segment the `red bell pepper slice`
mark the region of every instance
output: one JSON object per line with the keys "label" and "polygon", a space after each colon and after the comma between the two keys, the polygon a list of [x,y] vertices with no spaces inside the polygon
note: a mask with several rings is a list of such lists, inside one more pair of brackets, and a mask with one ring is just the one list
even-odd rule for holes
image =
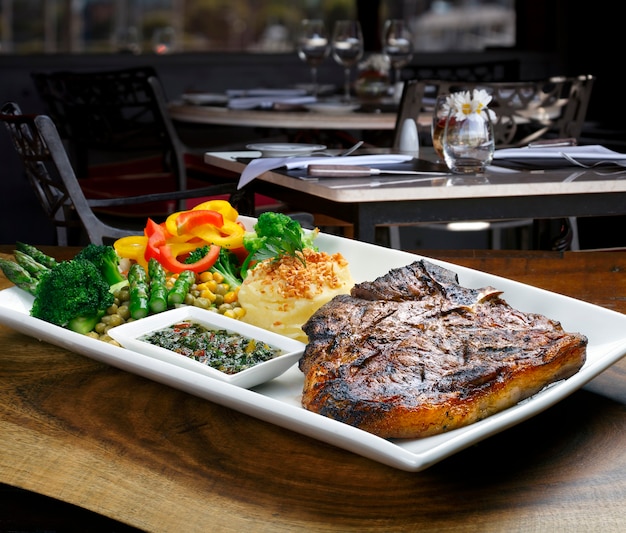
{"label": "red bell pepper slice", "polygon": [[218,258],[220,251],[220,247],[215,245],[211,245],[207,254],[201,259],[195,263],[187,264],[180,261],[173,255],[171,247],[166,244],[159,246],[159,257],[158,259],[166,271],[174,273],[179,273],[186,270],[190,270],[196,273],[200,273],[208,270],[214,265]]}
{"label": "red bell pepper slice", "polygon": [[160,261],[160,247],[166,244],[167,236],[166,230],[159,224],[155,222],[149,217],[144,231],[148,239],[144,256],[146,263],[150,258],[154,258]]}
{"label": "red bell pepper slice", "polygon": [[193,232],[191,231],[198,226],[205,225],[211,225],[217,228],[221,228],[224,224],[224,218],[220,212],[209,210],[188,210],[179,214],[176,218],[177,234],[182,235]]}

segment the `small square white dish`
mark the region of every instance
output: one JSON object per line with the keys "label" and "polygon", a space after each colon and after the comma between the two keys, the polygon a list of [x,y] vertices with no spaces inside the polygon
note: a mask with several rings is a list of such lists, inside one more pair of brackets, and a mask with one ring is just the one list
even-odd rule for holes
{"label": "small square white dish", "polygon": [[[192,306],[184,306],[115,327],[108,334],[125,348],[198,373],[216,379],[245,388],[253,387],[277,377],[295,364],[302,355],[305,345],[300,342],[211,311]],[[274,358],[233,374],[228,374],[186,356],[140,339],[149,334],[184,321],[189,321],[200,324],[211,330],[224,330],[263,342],[283,353]]]}

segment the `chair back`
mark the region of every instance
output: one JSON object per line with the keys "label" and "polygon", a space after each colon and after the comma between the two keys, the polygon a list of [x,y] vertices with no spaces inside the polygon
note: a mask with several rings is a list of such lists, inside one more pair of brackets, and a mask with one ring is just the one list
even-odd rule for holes
{"label": "chair back", "polygon": [[113,239],[132,234],[141,234],[141,231],[116,228],[106,224],[96,217],[79,184],[62,141],[54,124],[50,118],[43,115],[23,114],[17,104],[8,101],[0,110],[0,121],[5,123],[17,152],[23,162],[26,176],[46,214],[57,228],[57,244],[62,245],[69,245],[68,229],[82,226],[87,232],[90,242],[102,244],[106,238]]}
{"label": "chair back", "polygon": [[474,82],[494,82],[519,79],[521,63],[519,59],[504,59],[500,60],[453,64],[436,64],[431,66],[420,64],[410,65],[404,66],[403,71],[408,79],[417,79],[461,81]]}
{"label": "chair back", "polygon": [[183,147],[167,111],[165,95],[156,71],[151,66],[105,71],[79,71],[36,72],[31,75],[36,88],[47,108],[47,113],[54,121],[62,138],[68,141],[79,178],[89,177],[89,168],[96,164],[155,156],[161,167],[150,171],[170,172],[175,176],[179,190],[185,190],[187,186]]}
{"label": "chair back", "polygon": [[523,146],[534,140],[547,137],[576,138],[580,137],[588,106],[595,77],[590,74],[573,77],[554,77],[538,81],[500,82],[469,82],[434,80],[410,80],[406,82],[399,107],[393,144],[395,149],[399,144],[401,127],[405,119],[417,117],[420,112],[431,110],[437,95],[460,91],[470,91],[477,88],[484,89],[492,95],[492,101],[490,105],[497,117],[494,126],[495,140],[497,148]]}

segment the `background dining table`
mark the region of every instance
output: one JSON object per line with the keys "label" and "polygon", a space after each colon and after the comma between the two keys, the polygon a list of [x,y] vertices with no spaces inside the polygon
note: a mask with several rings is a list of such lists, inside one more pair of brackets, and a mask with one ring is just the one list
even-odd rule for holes
{"label": "background dining table", "polygon": [[[174,100],[168,106],[169,113],[173,120],[206,125],[234,126],[247,127],[270,128],[325,130],[391,130],[395,129],[397,112],[386,110],[373,110],[366,112],[343,111],[339,112],[315,112],[304,109],[297,110],[291,109],[231,109],[225,106],[197,105]],[[431,120],[431,115],[425,113],[419,120],[425,126],[429,126]]]}
{"label": "background dining table", "polygon": [[[379,165],[386,172],[382,175],[343,177],[309,176],[306,170],[288,170],[284,167],[271,168],[247,183],[244,188],[281,201],[293,208],[334,217],[354,225],[354,238],[367,242],[376,242],[376,226],[410,225],[470,220],[549,219],[555,218],[618,215],[624,214],[626,205],[626,169],[589,169],[573,166],[536,169],[514,169],[491,166],[482,174],[452,175],[441,176],[439,172],[449,172],[444,164],[435,164],[434,151],[430,146],[419,149],[419,157],[403,163]],[[262,156],[258,150],[226,152],[209,151],[205,153],[205,163],[240,176],[251,160]],[[358,150],[354,155],[385,155],[389,149]],[[413,175],[394,174],[394,170],[407,171],[425,171],[427,174]]]}
{"label": "background dining table", "polygon": [[[118,526],[99,531],[126,531],[127,525],[145,531],[554,531],[626,531],[626,362],[624,358],[570,396],[538,415],[455,454],[419,473],[405,472],[108,365],[0,326],[0,376],[0,483],[44,495],[118,521]],[[578,298],[622,313],[626,312],[626,252],[459,251],[439,250],[420,253]],[[47,509],[47,524],[37,508],[30,508],[21,516],[12,515],[5,502],[0,519],[0,531],[32,527],[42,530],[67,530],[80,509],[63,517]],[[60,259],[74,256],[76,248],[40,247]],[[79,529],[96,531],[93,519],[82,517]],[[2,245],[0,255],[10,254],[14,246]],[[0,290],[12,285],[0,274]]]}

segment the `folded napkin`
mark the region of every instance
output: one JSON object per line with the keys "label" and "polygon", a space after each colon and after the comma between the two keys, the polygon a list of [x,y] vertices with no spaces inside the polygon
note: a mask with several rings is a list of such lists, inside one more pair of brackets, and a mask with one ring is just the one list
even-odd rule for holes
{"label": "folded napkin", "polygon": [[317,157],[313,156],[305,157],[259,158],[251,161],[246,167],[242,173],[238,185],[238,189],[242,188],[257,177],[265,172],[280,168],[294,169],[305,168],[312,164],[345,165],[359,165],[366,166],[375,165],[394,164],[404,162],[413,159],[413,155],[403,154],[375,154],[370,155],[339,157]]}
{"label": "folded napkin", "polygon": [[619,153],[606,148],[600,145],[566,146],[551,146],[548,145],[539,147],[530,147],[499,149],[494,152],[494,159],[513,159],[517,160],[526,159],[565,159],[563,153],[577,160],[591,160],[596,161],[601,160],[614,161],[626,160],[626,154]]}

